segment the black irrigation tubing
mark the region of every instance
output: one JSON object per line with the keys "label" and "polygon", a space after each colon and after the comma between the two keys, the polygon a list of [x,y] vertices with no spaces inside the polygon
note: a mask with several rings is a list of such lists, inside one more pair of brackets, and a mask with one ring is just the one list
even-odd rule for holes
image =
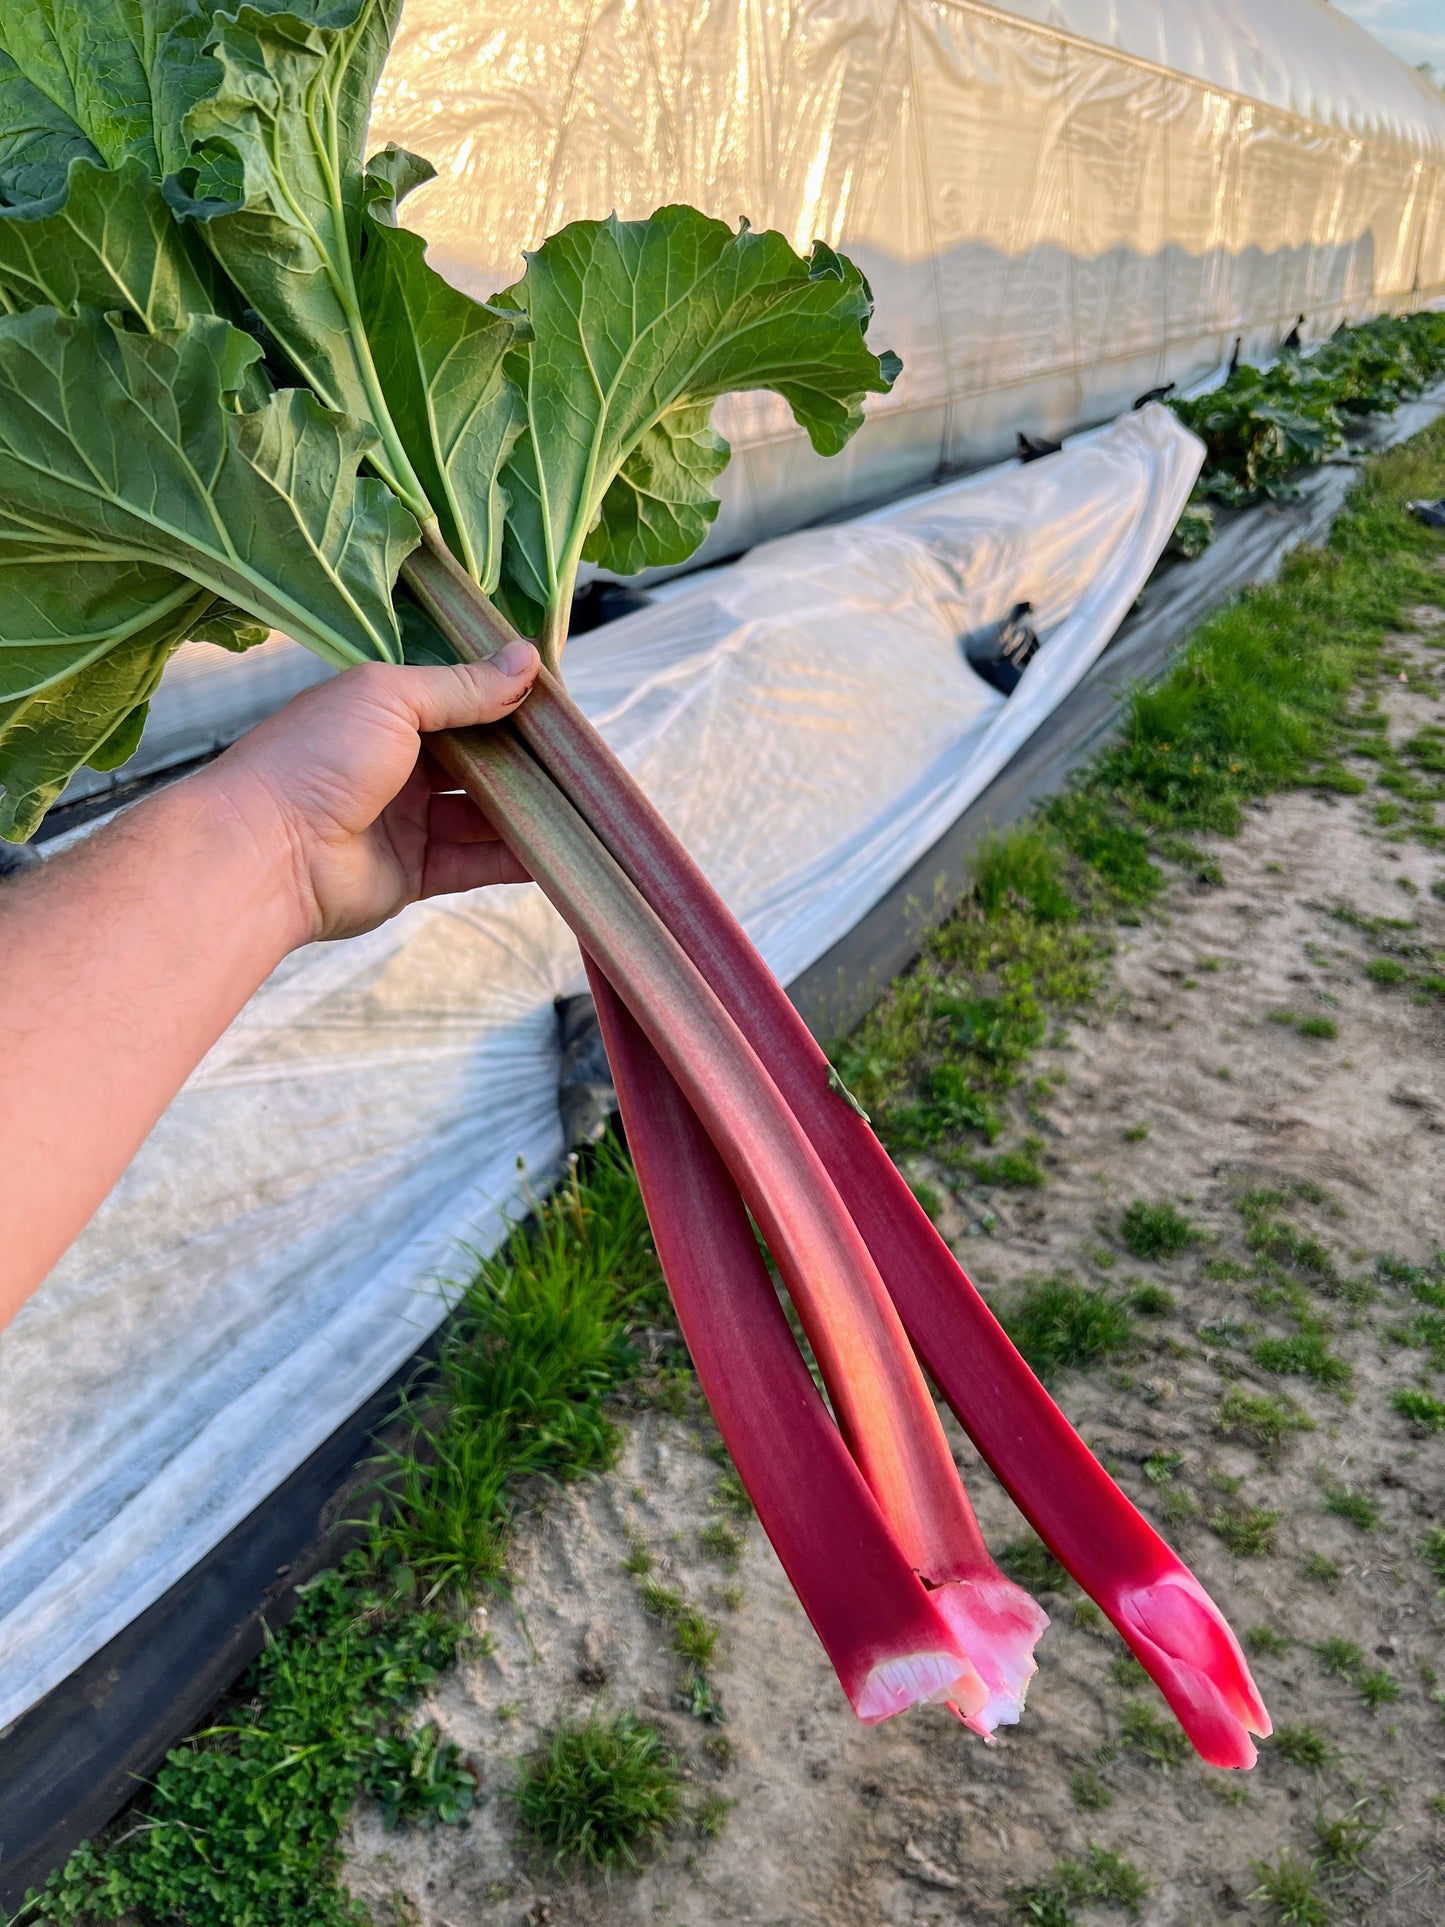
{"label": "black irrigation tubing", "polygon": [[[439,1334],[174,1587],[0,1736],[0,1909],[12,1909],[125,1805],[174,1745],[192,1731],[261,1650],[264,1626],[277,1627],[294,1611],[296,1588],[339,1557],[355,1495],[368,1483],[377,1433],[397,1416],[398,1393],[437,1350]],[[1156,678],[1200,623],[1245,585],[1272,579],[1293,547],[1323,541],[1348,494],[1358,462],[1339,461],[1306,473],[1296,500],[1219,513],[1217,540],[1198,560],[1161,565],[1102,657],[981,795],[848,934],[788,987],[814,1033],[826,1042],[855,1026],[896,976],[916,958],[928,933],[966,894],[979,841],[1056,793],[1112,732],[1133,684]],[[1445,414],[1445,382],[1389,418],[1375,421],[1353,443],[1362,453],[1398,444]]]}

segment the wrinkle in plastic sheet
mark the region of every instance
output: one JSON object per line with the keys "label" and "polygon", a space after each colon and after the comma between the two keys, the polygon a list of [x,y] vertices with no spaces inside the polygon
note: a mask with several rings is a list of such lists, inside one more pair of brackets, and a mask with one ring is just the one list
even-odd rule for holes
{"label": "wrinkle in plastic sheet", "polygon": [[[427,903],[354,943],[311,947],[288,959],[198,1068],[91,1227],[6,1334],[0,1362],[0,1726],[11,1720],[165,1591],[404,1363],[444,1313],[459,1240],[488,1250],[520,1204],[517,1159],[541,1182],[560,1156],[554,996],[581,986],[571,934],[531,885]],[[932,844],[1086,669],[1130,606],[1186,499],[1203,451],[1157,406],[1071,443],[1060,456],[956,481],[846,525],[788,537],[673,588],[658,604],[571,644],[567,676],[575,695],[668,815],[785,982],[816,960]],[[1007,704],[966,666],[957,639],[1021,599],[1033,601],[1045,643]]]}

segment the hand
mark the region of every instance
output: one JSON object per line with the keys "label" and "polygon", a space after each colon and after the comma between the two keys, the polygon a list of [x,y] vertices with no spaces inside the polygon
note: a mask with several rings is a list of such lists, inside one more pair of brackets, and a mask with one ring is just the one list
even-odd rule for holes
{"label": "hand", "polygon": [[512,641],[487,663],[440,666],[360,665],[299,696],[227,751],[203,774],[259,832],[272,831],[290,840],[296,884],[296,942],[347,937],[372,929],[416,899],[527,879],[525,871],[480,812],[425,753],[424,733],[499,721],[522,703],[538,671],[538,653],[528,642]]}

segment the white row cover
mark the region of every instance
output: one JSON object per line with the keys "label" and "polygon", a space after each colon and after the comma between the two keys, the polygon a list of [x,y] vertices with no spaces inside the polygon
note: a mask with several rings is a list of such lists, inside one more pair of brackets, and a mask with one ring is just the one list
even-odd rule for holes
{"label": "white row cover", "polygon": [[[517,1159],[541,1183],[559,1158],[557,995],[582,987],[571,935],[532,885],[418,905],[371,936],[294,954],[265,985],[191,1078],[87,1232],[0,1343],[0,1728],[86,1659],[186,1572],[403,1364],[442,1317],[461,1242],[491,1250],[520,1201]],[[1203,451],[1167,410],[1153,405],[1044,459],[959,481],[850,524],[784,538],[731,565],[673,585],[665,601],[573,643],[566,667],[573,692],[690,846],[784,982],[818,959],[936,841],[1099,655],[1149,574],[1197,474]],[[1045,644],[1006,703],[966,665],[958,638],[1030,599]]]}
{"label": "white row cover", "polygon": [[1268,357],[1302,313],[1308,339],[1385,310],[1421,306],[1445,296],[1445,97],[1325,0],[854,0],[672,0],[650,7],[600,0],[409,0],[379,97],[374,133],[429,156],[441,178],[407,204],[439,267],[481,297],[517,279],[521,251],[575,217],[639,217],[674,199],[782,231],[801,249],[818,236],[854,255],[871,278],[879,308],[873,340],[901,353],[905,373],[844,457],[817,464],[781,404],[766,396],[728,400],[717,416],[737,450],[710,553],[724,554],[941,473],[1000,459],[1018,429],[1053,436],[1111,418],[1156,384],[1196,381],[1243,339],[1246,358]]}

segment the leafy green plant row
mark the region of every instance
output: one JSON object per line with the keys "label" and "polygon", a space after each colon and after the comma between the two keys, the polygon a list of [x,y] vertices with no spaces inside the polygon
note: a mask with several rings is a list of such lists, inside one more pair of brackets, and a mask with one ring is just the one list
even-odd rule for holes
{"label": "leafy green plant row", "polygon": [[[1310,354],[1288,349],[1266,370],[1240,363],[1219,387],[1200,397],[1170,403],[1183,423],[1204,440],[1208,457],[1195,492],[1196,502],[1210,498],[1235,508],[1291,493],[1293,475],[1301,468],[1321,463],[1344,445],[1348,429],[1369,415],[1392,413],[1445,374],[1445,314],[1425,312],[1400,317],[1381,317],[1356,328],[1343,328]],[[1180,535],[1180,545],[1197,554],[1209,538],[1197,517]]]}

